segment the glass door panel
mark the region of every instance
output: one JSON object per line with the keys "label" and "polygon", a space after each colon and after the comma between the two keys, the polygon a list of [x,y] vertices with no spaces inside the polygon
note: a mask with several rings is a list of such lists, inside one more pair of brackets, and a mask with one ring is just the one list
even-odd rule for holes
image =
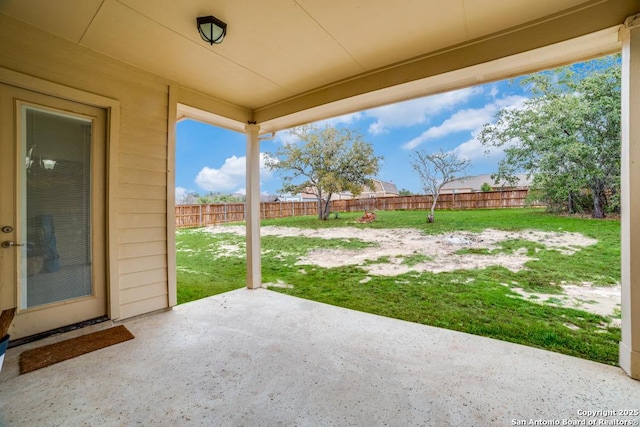
{"label": "glass door panel", "polygon": [[20,158],[25,159],[19,166],[22,185],[19,186],[20,242],[24,243],[20,250],[20,309],[26,309],[94,295],[94,286],[92,277],[91,204],[91,146],[93,121],[89,118],[21,105]]}

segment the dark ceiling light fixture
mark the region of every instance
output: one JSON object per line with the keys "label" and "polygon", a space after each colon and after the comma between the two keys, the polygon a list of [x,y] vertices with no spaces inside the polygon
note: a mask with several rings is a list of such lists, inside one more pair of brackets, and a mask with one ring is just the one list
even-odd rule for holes
{"label": "dark ceiling light fixture", "polygon": [[197,17],[197,25],[201,38],[212,45],[221,43],[226,35],[227,24],[218,19],[213,16],[208,16],[204,17]]}

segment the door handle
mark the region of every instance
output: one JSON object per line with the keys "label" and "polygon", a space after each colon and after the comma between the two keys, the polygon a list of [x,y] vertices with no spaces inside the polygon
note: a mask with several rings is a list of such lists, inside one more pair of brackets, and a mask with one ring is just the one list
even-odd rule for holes
{"label": "door handle", "polygon": [[18,244],[14,242],[10,241],[3,241],[0,245],[3,248],[9,248],[15,246],[25,246],[25,244]]}

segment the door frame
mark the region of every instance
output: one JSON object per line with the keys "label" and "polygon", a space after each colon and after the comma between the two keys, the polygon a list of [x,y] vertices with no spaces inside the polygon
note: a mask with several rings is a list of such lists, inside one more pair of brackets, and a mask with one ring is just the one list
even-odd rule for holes
{"label": "door frame", "polygon": [[120,316],[119,271],[117,237],[117,193],[118,173],[117,166],[113,159],[117,158],[119,142],[120,118],[120,104],[118,100],[106,97],[27,75],[0,67],[0,83],[63,99],[104,109],[106,113],[106,135],[105,140],[106,150],[106,168],[105,172],[106,198],[105,202],[106,208],[105,224],[106,246],[105,250],[107,306],[107,316],[111,319],[116,321]]}

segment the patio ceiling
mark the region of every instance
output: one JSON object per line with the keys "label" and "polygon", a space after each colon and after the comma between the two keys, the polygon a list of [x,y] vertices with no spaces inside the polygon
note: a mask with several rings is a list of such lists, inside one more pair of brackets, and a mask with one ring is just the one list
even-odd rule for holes
{"label": "patio ceiling", "polygon": [[[219,107],[216,113],[240,125],[250,119],[262,124],[263,131],[275,130],[314,119],[492,80],[614,51],[619,48],[616,29],[627,17],[640,11],[639,1],[634,0],[396,0],[392,2],[375,0],[271,0],[267,1],[237,0],[152,0],[28,0],[2,0],[0,12],[82,46],[151,72],[178,84],[187,99],[206,98]],[[499,64],[496,60],[609,29],[586,43],[577,43],[539,61],[515,60]],[[228,23],[228,34],[222,44],[211,46],[201,40],[195,25],[195,17],[211,14]],[[493,66],[493,74],[485,69],[447,77],[446,85],[436,77],[483,64]],[[186,106],[180,113],[190,115],[189,110]]]}

